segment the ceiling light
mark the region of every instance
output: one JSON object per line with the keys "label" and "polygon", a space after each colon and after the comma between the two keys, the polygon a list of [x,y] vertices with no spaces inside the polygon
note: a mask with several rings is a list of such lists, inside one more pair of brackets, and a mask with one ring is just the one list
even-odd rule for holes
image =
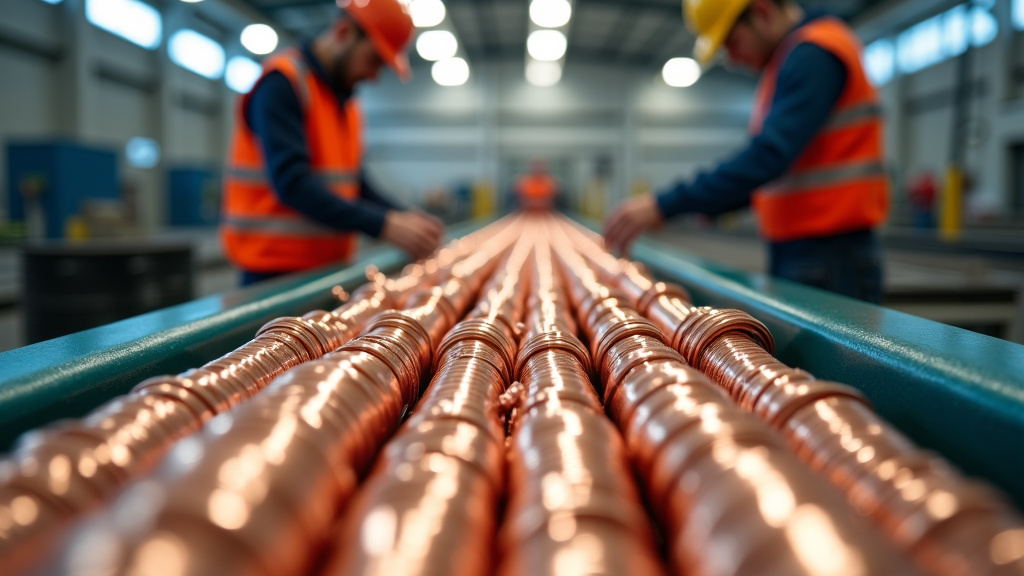
{"label": "ceiling light", "polygon": [[251,59],[244,56],[234,56],[228,62],[225,75],[225,80],[229,88],[239,93],[248,93],[262,74],[262,68],[260,64]]}
{"label": "ceiling light", "polygon": [[416,49],[418,53],[423,59],[431,61],[443,60],[455,56],[458,48],[457,40],[452,32],[445,30],[429,30],[419,34],[416,41]]}
{"label": "ceiling light", "polygon": [[419,28],[427,28],[435,26],[439,24],[444,20],[446,12],[444,4],[441,0],[412,0],[408,7],[409,12],[413,20],[414,25]]}
{"label": "ceiling light", "polygon": [[526,66],[526,78],[532,85],[540,87],[547,87],[558,83],[562,75],[562,66],[557,62],[548,62],[529,60]]}
{"label": "ceiling light", "polygon": [[565,35],[561,31],[555,30],[536,30],[529,35],[527,42],[527,48],[530,55],[538,60],[547,61],[552,61],[560,59],[565,54],[567,46],[567,40]]}
{"label": "ceiling light", "polygon": [[244,47],[251,52],[258,55],[263,55],[268,54],[274,51],[278,44],[278,36],[274,29],[267,25],[263,24],[251,24],[242,31],[241,38],[241,42]]}
{"label": "ceiling light", "polygon": [[433,64],[431,72],[433,78],[436,83],[442,86],[460,86],[467,82],[470,73],[468,64],[464,59],[457,57],[437,61]]}
{"label": "ceiling light", "polygon": [[669,86],[676,87],[688,87],[693,85],[698,81],[701,76],[701,69],[697,61],[691,58],[671,58],[664,66],[662,72],[663,79]]}
{"label": "ceiling light", "polygon": [[567,24],[570,20],[572,9],[568,0],[533,0],[529,10],[531,20],[538,26],[549,28],[558,28]]}

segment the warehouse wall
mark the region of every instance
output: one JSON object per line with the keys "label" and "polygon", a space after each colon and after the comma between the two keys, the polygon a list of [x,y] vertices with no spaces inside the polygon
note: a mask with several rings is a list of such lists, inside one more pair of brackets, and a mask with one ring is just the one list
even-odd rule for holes
{"label": "warehouse wall", "polygon": [[[972,183],[965,202],[965,213],[968,223],[1012,223],[1024,215],[1024,202],[1014,199],[1021,196],[1020,186],[1014,183],[1022,159],[1015,159],[1012,152],[1014,146],[1024,144],[1024,93],[1021,72],[1024,68],[1024,34],[1014,29],[1011,20],[1011,0],[997,0],[993,12],[999,20],[999,34],[995,41],[970,53],[970,65],[973,70],[968,118],[964,134],[966,168]],[[887,143],[898,188],[895,219],[906,219],[908,210],[903,189],[914,176],[927,170],[941,176],[949,161],[953,139],[954,91],[958,83],[958,61],[951,59],[910,75],[898,75],[881,89],[888,123]],[[887,13],[882,12],[859,28],[868,41],[881,37],[891,37],[910,24],[889,17],[889,28],[880,27],[875,20],[887,21]],[[921,2],[917,8],[929,16],[954,6],[957,2],[933,2]]]}

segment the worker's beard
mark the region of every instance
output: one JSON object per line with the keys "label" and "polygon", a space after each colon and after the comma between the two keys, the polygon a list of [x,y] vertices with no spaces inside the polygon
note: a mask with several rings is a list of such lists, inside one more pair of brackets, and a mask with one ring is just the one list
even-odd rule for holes
{"label": "worker's beard", "polygon": [[334,60],[334,64],[330,74],[335,85],[346,94],[351,94],[354,90],[356,81],[349,75],[352,68],[351,63],[354,53],[355,44],[353,43],[339,53]]}

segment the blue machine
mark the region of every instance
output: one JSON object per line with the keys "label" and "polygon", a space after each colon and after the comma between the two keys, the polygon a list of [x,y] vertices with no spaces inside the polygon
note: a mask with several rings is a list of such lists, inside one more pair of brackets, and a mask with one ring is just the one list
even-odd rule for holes
{"label": "blue machine", "polygon": [[220,175],[217,171],[201,167],[170,167],[168,171],[168,201],[169,225],[187,227],[214,226],[218,223],[220,208]]}
{"label": "blue machine", "polygon": [[89,199],[119,200],[120,196],[117,174],[118,155],[112,150],[89,147],[71,142],[52,141],[31,143],[9,143],[7,147],[8,187],[8,206],[11,220],[29,223],[37,218],[34,213],[38,211],[44,222],[45,238],[64,238],[68,219],[81,213],[83,201]]}

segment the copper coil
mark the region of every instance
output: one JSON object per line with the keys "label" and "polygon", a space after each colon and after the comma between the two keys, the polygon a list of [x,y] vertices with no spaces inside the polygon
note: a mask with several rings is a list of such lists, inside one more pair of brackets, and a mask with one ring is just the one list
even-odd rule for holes
{"label": "copper coil", "polygon": [[[490,347],[501,354],[506,375],[510,375],[514,369],[517,346],[512,337],[511,330],[483,320],[472,319],[461,322],[454,329],[449,332],[436,351],[436,355],[439,359],[453,346],[459,342],[476,340]],[[435,361],[435,368],[440,365],[440,361]]]}
{"label": "copper coil", "polygon": [[857,389],[837,383],[814,380],[808,381],[787,382],[779,385],[767,388],[759,397],[754,407],[754,413],[775,428],[780,430],[785,427],[787,420],[803,407],[822,399],[833,397],[840,397],[859,402],[871,407],[869,401]]}
{"label": "copper coil", "polygon": [[549,351],[559,350],[573,355],[583,367],[585,373],[591,373],[592,368],[590,355],[583,343],[575,336],[569,333],[561,332],[550,332],[537,335],[526,340],[521,344],[516,362],[515,374],[520,377],[526,363],[536,354]]}
{"label": "copper coil", "polygon": [[498,441],[491,432],[469,422],[450,420],[425,420],[414,424],[410,423],[383,449],[377,461],[374,474],[388,476],[387,470],[394,474],[396,468],[408,462],[418,461],[426,455],[437,453],[457,459],[474,468],[490,481],[496,494],[504,489],[503,469],[505,456],[503,439]]}
{"label": "copper coil", "polygon": [[727,403],[694,403],[695,397],[691,395],[692,390],[678,390],[671,387],[651,395],[643,405],[638,407],[635,416],[623,430],[623,436],[636,468],[643,478],[648,478],[658,453],[666,447],[670,441],[686,441],[677,437],[694,428],[694,434],[729,434],[737,426],[742,428],[747,421],[759,431],[765,427]]}
{"label": "copper coil", "polygon": [[[932,529],[913,549],[915,561],[925,572],[945,574],[949,576],[1002,575],[1010,576],[1024,573],[1024,532],[1017,521],[1006,514],[975,513],[969,514],[959,514],[956,522],[947,522]],[[949,554],[952,549],[965,554]]]}
{"label": "copper coil", "polygon": [[[912,480],[890,495],[882,504],[886,516],[883,520],[883,527],[896,543],[905,548],[912,550],[933,531],[945,524],[956,523],[963,517],[981,513],[995,515],[1008,509],[1008,503],[993,490],[979,483],[943,475],[930,475]],[[949,548],[950,556],[957,556],[961,549],[955,544]]]}
{"label": "copper coil", "polygon": [[490,434],[495,441],[500,442],[504,437],[504,429],[496,418],[476,410],[461,408],[456,404],[448,402],[436,402],[419,409],[408,419],[409,426],[418,426],[426,422],[463,422],[471,424],[481,430]]}
{"label": "copper coil", "polygon": [[177,376],[159,376],[139,383],[133,389],[131,394],[143,397],[152,397],[175,402],[179,404],[192,415],[196,422],[195,427],[197,428],[204,422],[213,417],[216,413],[213,408],[189,388],[181,386],[173,380]]}
{"label": "copper coil", "polygon": [[591,349],[593,361],[596,367],[604,364],[609,349],[621,340],[638,336],[646,336],[662,345],[664,341],[664,336],[652,323],[640,317],[630,310],[615,309],[618,313],[604,318],[595,325],[595,331],[591,339]]}
{"label": "copper coil", "polygon": [[419,385],[426,374],[420,358],[419,352],[416,347],[416,343],[409,338],[398,328],[379,328],[361,337],[359,341],[382,346],[397,355],[405,364],[409,384],[407,388],[411,395],[406,399],[411,403],[419,394]]}
{"label": "copper coil", "polygon": [[744,410],[752,411],[763,393],[770,388],[787,384],[814,380],[813,375],[801,370],[789,368],[777,361],[748,339],[724,337],[715,341],[701,357],[700,369],[724,388]]}
{"label": "copper coil", "polygon": [[449,365],[463,363],[469,360],[473,360],[485,363],[494,370],[495,380],[488,382],[488,388],[493,387],[500,396],[512,381],[511,372],[504,356],[490,346],[476,340],[465,340],[455,344],[445,352],[443,356],[438,357],[440,367],[438,372],[445,369],[444,367]]}
{"label": "copper coil", "polygon": [[[227,531],[190,517],[174,516],[148,519],[145,534],[132,531],[136,523],[120,524],[103,517],[86,522],[78,528],[60,556],[54,559],[54,567],[45,569],[45,573],[79,575],[93,569],[103,574],[154,573],[167,573],[171,570],[181,576],[200,576],[206,574],[216,574],[224,576],[270,576],[246,548],[232,538]],[[122,517],[131,514],[138,517],[137,510],[118,510]],[[148,496],[160,497],[163,493],[158,491]]]}
{"label": "copper coil", "polygon": [[663,442],[640,451],[636,458],[650,463],[646,476],[648,498],[664,525],[669,525],[679,519],[669,505],[668,499],[671,488],[677,482],[703,458],[712,453],[716,445],[724,442],[740,446],[756,447],[761,446],[776,450],[785,450],[785,443],[761,422],[748,418],[739,418],[726,412],[720,427],[709,421],[687,426],[684,421],[683,426],[669,422],[661,423]]}
{"label": "copper coil", "polygon": [[[702,374],[693,368],[674,360],[649,362],[635,369],[625,376],[619,386],[612,390],[610,399],[606,403],[609,414],[622,430],[627,429],[634,418],[638,408],[644,407],[645,412],[652,404],[647,403],[648,398],[657,393],[673,395],[674,399],[667,400],[675,402],[688,398],[689,405],[697,406],[709,403],[714,404],[728,404],[728,398],[720,388],[712,383]],[[673,389],[663,391],[667,386]]]}
{"label": "copper coil", "polygon": [[227,410],[232,406],[230,395],[213,387],[213,381],[208,378],[193,379],[186,376],[158,376],[142,381],[133,388],[132,392],[144,395],[149,394],[178,400],[188,405],[198,417],[202,421]]}
{"label": "copper coil", "polygon": [[313,359],[309,352],[309,348],[295,336],[283,330],[273,330],[264,333],[257,337],[256,341],[265,346],[274,354],[276,361],[281,367],[281,372],[299,364]]}
{"label": "copper coil", "polygon": [[406,406],[411,406],[419,392],[420,382],[420,372],[414,364],[415,360],[408,355],[403,356],[396,352],[387,342],[383,343],[370,340],[365,337],[361,337],[341,347],[336,354],[355,353],[362,353],[373,357],[389,368],[399,385],[401,392],[400,401]]}
{"label": "copper coil", "polygon": [[159,435],[171,442],[194,431],[200,427],[200,423],[193,412],[183,404],[174,400],[153,396],[143,396],[136,394],[128,394],[111,400],[93,411],[81,421],[84,426],[94,428],[110,435],[124,434],[116,432],[121,426],[128,425],[132,434],[138,432],[133,423],[146,429],[148,433]]}
{"label": "copper coil", "polygon": [[109,464],[113,458],[129,458],[124,452],[114,453],[109,445],[80,437],[71,437],[59,443],[45,442],[16,454],[11,459],[0,463],[0,486],[26,492],[44,500],[51,506],[66,515],[78,514],[91,509],[101,503],[104,497],[118,488],[123,483],[116,470],[112,470]]}
{"label": "copper coil", "polygon": [[317,327],[318,331],[327,338],[326,349],[332,351],[356,336],[359,327],[348,323],[335,313],[322,310],[314,310],[303,315],[302,318],[310,322]]}
{"label": "copper coil", "polygon": [[[446,387],[458,384],[496,399],[507,389],[507,366],[499,353],[492,348],[476,341],[463,341],[455,345],[446,355],[440,367],[435,373],[432,382],[437,385]],[[462,379],[473,380],[463,384]],[[424,399],[434,396],[428,393]]]}
{"label": "copper coil", "polygon": [[574,296],[573,300],[580,303],[576,306],[577,318],[585,319],[583,329],[588,331],[595,323],[591,318],[597,308],[629,307],[630,303],[625,294],[610,288],[602,288],[594,293],[580,283],[576,291],[570,291]]}
{"label": "copper coil", "polygon": [[770,354],[774,351],[774,341],[769,331],[763,324],[739,310],[720,310],[708,308],[695,308],[677,328],[672,338],[672,347],[680,352],[690,365],[698,365],[701,356],[706,348],[722,335],[730,333],[740,333],[745,334],[758,343]]}
{"label": "copper coil", "polygon": [[210,363],[206,364],[203,368],[215,368],[222,367],[231,369],[244,380],[244,387],[250,396],[261,390],[277,375],[285,370],[283,363],[292,355],[283,356],[282,352],[283,344],[271,341],[258,341],[254,340]]}
{"label": "copper coil", "polygon": [[304,361],[315,359],[330,351],[325,348],[327,342],[325,338],[311,327],[308,323],[297,317],[281,317],[267,323],[257,331],[257,339],[266,334],[285,334],[293,338],[303,346],[305,352],[299,356]]}
{"label": "copper coil", "polygon": [[[496,573],[500,576],[531,576],[539,574],[558,574],[568,570],[577,570],[586,574],[639,574],[658,576],[665,574],[665,569],[655,554],[653,546],[646,542],[638,542],[630,531],[616,523],[587,519],[577,519],[567,513],[549,521],[548,530],[539,531],[529,539],[517,543],[517,547],[504,554]],[[567,570],[566,563],[573,567]]]}
{"label": "copper coil", "polygon": [[[653,550],[653,537],[649,520],[638,503],[631,505],[618,494],[597,489],[578,486],[575,491],[566,486],[561,486],[548,497],[549,502],[539,502],[533,506],[510,510],[499,533],[497,546],[503,551],[502,556],[506,557],[511,553],[524,553],[526,547],[521,545],[540,533],[559,533],[559,528],[571,531],[571,526],[593,522],[617,526],[624,529],[628,535],[622,540],[637,542]],[[558,481],[558,477],[552,474],[549,479],[554,486]],[[560,502],[555,495],[565,498]],[[614,546],[613,541],[605,544]]]}
{"label": "copper coil", "polygon": [[601,409],[600,403],[595,394],[569,388],[558,389],[550,388],[540,388],[530,392],[522,398],[509,418],[510,428],[510,433],[516,433],[524,422],[541,414],[559,413],[566,409],[581,408],[588,409],[595,413],[599,413]]}
{"label": "copper coil", "polygon": [[917,478],[936,475],[952,475],[956,473],[936,454],[920,450],[898,455],[883,461],[872,462],[873,467],[860,470],[858,475],[852,479],[852,486],[847,493],[847,500],[861,515],[877,517],[882,524],[887,513],[883,506],[885,501],[903,487]]}
{"label": "copper coil", "polygon": [[[436,348],[434,336],[430,329],[424,324],[400,312],[385,312],[376,316],[371,324],[367,329],[365,333],[371,333],[379,328],[390,328],[398,330],[405,334],[409,334],[411,341],[415,343],[418,355],[417,359],[420,363],[421,370],[425,371],[432,365],[432,351]],[[440,337],[436,342],[440,344]],[[450,327],[455,323],[446,325]]]}
{"label": "copper coil", "polygon": [[649,302],[645,315],[665,336],[668,341],[670,335],[674,335],[677,327],[685,321],[694,308],[689,302],[670,295],[662,295]]}
{"label": "copper coil", "polygon": [[20,489],[9,487],[0,487],[0,558],[3,562],[4,570],[11,574],[19,574],[25,572],[49,552],[54,541],[58,539],[67,522],[66,514],[61,511],[60,507],[33,493]]}
{"label": "copper coil", "polygon": [[490,541],[497,515],[497,495],[489,482],[471,467],[458,460],[435,453],[405,464],[406,470],[396,475],[375,477],[351,506],[348,520],[336,539],[336,546],[322,573],[326,575],[347,574],[486,574],[491,564]]}
{"label": "copper coil", "polygon": [[[867,529],[862,520],[851,514],[837,495],[805,473],[797,461],[783,452],[762,447],[750,447],[724,442],[714,446],[710,457],[700,459],[681,482],[674,485],[669,498],[672,512],[686,513],[690,520],[678,522],[683,528],[674,535],[671,545],[674,566],[681,574],[692,571],[714,575],[763,574],[822,574],[837,557],[842,558],[843,574],[913,574],[914,570]],[[827,555],[807,554],[806,544],[811,542],[830,551]],[[706,553],[709,549],[719,551],[710,559]]]}
{"label": "copper coil", "polygon": [[893,427],[888,425],[868,406],[858,401],[849,401],[844,397],[829,397],[807,405],[797,411],[787,422],[783,431],[796,453],[814,469],[826,475],[832,483],[845,490],[850,490],[859,476],[875,468],[879,464],[899,455],[916,451],[917,447]]}
{"label": "copper coil", "polygon": [[[181,539],[184,531],[202,530],[218,536],[212,537],[226,548],[235,548],[240,555],[254,560],[264,574],[284,575],[307,570],[312,566],[314,544],[304,530],[298,517],[291,512],[286,501],[268,488],[267,478],[247,473],[261,468],[266,463],[256,452],[249,452],[213,466],[200,465],[168,486],[166,499],[155,513],[151,530],[144,531],[124,544],[137,555],[141,555],[142,547],[132,546],[133,541],[144,541],[147,536],[168,532]],[[196,552],[186,549],[185,553],[194,559]],[[220,476],[230,479],[230,483],[221,483]],[[252,468],[247,470],[239,465],[243,462]],[[138,558],[137,562],[144,563],[146,558]]]}
{"label": "copper coil", "polygon": [[632,336],[620,341],[609,348],[609,353],[605,356],[601,369],[604,403],[608,403],[623,379],[627,375],[633,370],[649,362],[655,362],[665,360],[683,363],[681,356],[675,351],[648,336]]}
{"label": "copper coil", "polygon": [[213,361],[200,368],[193,369],[183,372],[180,376],[195,380],[209,381],[209,387],[218,391],[221,395],[226,396],[228,406],[232,407],[250,398],[257,392],[256,385],[257,381],[240,370],[237,364],[230,364],[225,362]]}
{"label": "copper coil", "polygon": [[[423,290],[415,292],[404,304],[405,313],[396,313],[412,319],[418,320],[424,328],[443,325],[449,327],[455,325],[459,319],[457,311],[446,297],[440,287],[436,287],[430,290]],[[430,342],[435,345],[439,343],[444,334],[437,334],[436,329],[432,331],[428,328],[427,332],[431,337]]]}
{"label": "copper coil", "polygon": [[692,302],[692,298],[686,289],[676,284],[669,284],[662,282],[657,282],[645,291],[635,302],[635,309],[642,315],[646,316],[652,303],[659,298],[673,298],[686,303]]}

